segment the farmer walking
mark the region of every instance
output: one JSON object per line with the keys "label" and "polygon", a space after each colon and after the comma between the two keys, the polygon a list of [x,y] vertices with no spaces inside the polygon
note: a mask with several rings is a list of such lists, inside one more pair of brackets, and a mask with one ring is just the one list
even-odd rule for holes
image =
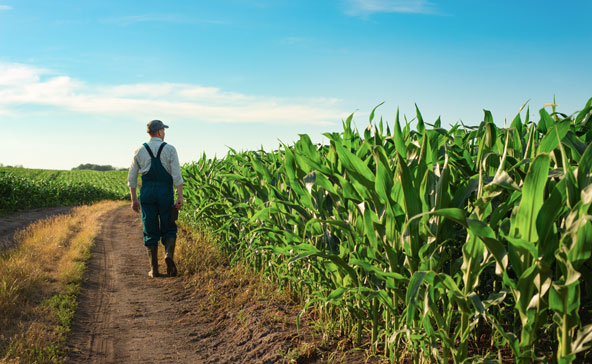
{"label": "farmer walking", "polygon": [[[176,213],[183,205],[182,179],[178,157],[176,150],[173,146],[164,142],[165,128],[169,127],[159,120],[152,120],[147,125],[147,131],[151,138],[149,142],[144,144],[135,151],[132,163],[129,169],[128,180],[133,211],[141,213],[143,227],[144,243],[148,250],[151,269],[148,273],[150,277],[159,277],[157,253],[158,242],[162,241],[165,251],[165,260],[168,276],[177,276],[177,269],[173,259],[176,240],[177,227],[175,223]],[[142,175],[142,181],[139,200],[136,195],[138,173]],[[175,203],[173,185],[177,192],[177,198]]]}

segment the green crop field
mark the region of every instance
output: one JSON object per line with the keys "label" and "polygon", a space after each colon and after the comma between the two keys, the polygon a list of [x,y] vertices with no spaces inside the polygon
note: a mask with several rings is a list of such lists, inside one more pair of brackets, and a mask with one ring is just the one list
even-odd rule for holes
{"label": "green crop field", "polygon": [[410,122],[402,122],[397,115],[390,127],[371,113],[369,126],[361,132],[351,127],[351,117],[343,122],[343,132],[324,134],[331,144],[315,146],[305,134],[293,145],[284,145],[277,151],[230,152],[224,159],[203,159],[184,167],[185,189],[188,201],[183,219],[216,231],[225,250],[236,260],[245,261],[293,294],[329,334],[345,336],[396,362],[404,358],[418,362],[529,362],[553,360],[563,363],[591,361],[592,319],[592,140],[591,99],[580,112],[568,115],[556,111],[554,105],[540,110],[536,123],[526,108],[505,128],[498,127],[486,110],[482,124],[472,127],[460,124],[444,129],[439,120],[429,125],[417,110],[413,131]]}
{"label": "green crop field", "polygon": [[129,191],[127,187],[127,171],[107,171],[103,172],[87,170],[51,170],[5,167],[0,167],[0,192],[3,197],[0,203],[0,211],[9,211],[43,207],[80,205],[106,199],[129,199]]}

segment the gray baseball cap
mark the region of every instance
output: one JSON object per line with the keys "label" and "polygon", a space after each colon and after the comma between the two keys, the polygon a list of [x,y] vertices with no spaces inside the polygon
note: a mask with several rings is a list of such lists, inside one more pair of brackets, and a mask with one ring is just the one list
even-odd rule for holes
{"label": "gray baseball cap", "polygon": [[163,121],[157,120],[152,120],[147,124],[147,128],[148,132],[155,132],[159,130],[164,128],[168,128],[169,127],[162,122]]}

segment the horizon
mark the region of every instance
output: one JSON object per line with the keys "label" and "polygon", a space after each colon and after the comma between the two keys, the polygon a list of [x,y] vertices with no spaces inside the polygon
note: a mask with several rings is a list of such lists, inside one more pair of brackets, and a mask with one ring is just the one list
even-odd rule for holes
{"label": "horizon", "polygon": [[353,112],[357,129],[363,129],[373,108],[382,102],[374,117],[392,125],[397,108],[410,119],[414,118],[416,104],[428,124],[441,117],[444,128],[461,121],[466,125],[478,125],[483,119],[483,109],[490,110],[498,127],[510,122],[527,99],[532,119],[538,122],[538,110],[557,99],[558,111],[570,114],[581,109],[592,95],[589,90],[592,74],[589,69],[591,30],[585,25],[592,3],[584,1],[557,4],[550,1],[479,3],[467,1],[387,0],[338,0],[320,3],[261,0],[227,0],[214,3],[183,1],[167,4],[156,2],[84,2],[74,9],[67,1],[56,2],[0,0],[0,124],[10,135],[0,147],[0,163],[38,169],[70,169],[85,163],[128,168],[135,149],[148,139],[144,127],[149,120],[159,119],[169,126],[165,140],[176,147],[182,164],[199,159],[204,152],[209,157],[226,155],[228,145],[236,150],[277,149],[280,141],[289,144],[298,139],[298,134],[307,134],[316,142],[323,142],[322,133],[341,130],[341,121]]}

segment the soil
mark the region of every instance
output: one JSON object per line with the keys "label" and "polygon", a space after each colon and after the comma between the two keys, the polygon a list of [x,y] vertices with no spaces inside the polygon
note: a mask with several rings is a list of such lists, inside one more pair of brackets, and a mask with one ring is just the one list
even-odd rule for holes
{"label": "soil", "polygon": [[52,216],[69,213],[73,207],[57,207],[53,208],[49,208],[35,209],[12,213],[7,216],[0,215],[0,253],[7,249],[14,247],[16,243],[15,238],[15,233],[27,227],[28,225],[37,220]]}
{"label": "soil", "polygon": [[[214,279],[221,289],[219,297],[212,297],[211,290],[200,290],[189,277],[167,277],[151,279],[147,275],[149,268],[147,253],[143,245],[140,217],[125,205],[102,217],[101,229],[88,264],[87,277],[79,296],[79,304],[68,340],[67,363],[242,363],[290,363],[286,355],[289,350],[306,344],[295,329],[295,318],[298,311],[282,304],[276,304],[258,296],[242,301],[242,307],[228,306],[229,298],[247,294],[246,288]],[[294,363],[315,363],[326,362],[318,352],[291,358]],[[365,361],[358,356],[342,362],[359,363]],[[165,266],[161,260],[161,273]]]}

